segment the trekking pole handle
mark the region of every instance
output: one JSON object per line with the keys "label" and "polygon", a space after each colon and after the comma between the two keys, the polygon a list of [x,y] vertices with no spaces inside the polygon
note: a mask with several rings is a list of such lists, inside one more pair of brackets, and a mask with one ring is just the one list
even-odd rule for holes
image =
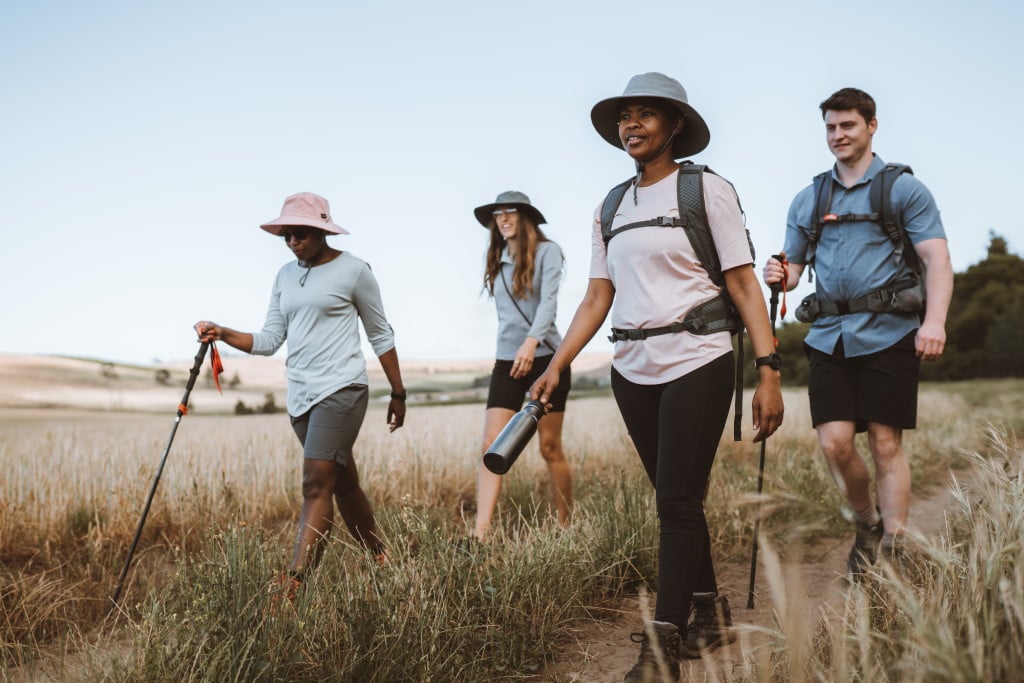
{"label": "trekking pole handle", "polygon": [[187,413],[187,409],[189,397],[192,390],[200,373],[202,365],[211,342],[201,342],[199,349],[194,359],[194,364],[190,370],[183,397],[178,407],[178,418]]}

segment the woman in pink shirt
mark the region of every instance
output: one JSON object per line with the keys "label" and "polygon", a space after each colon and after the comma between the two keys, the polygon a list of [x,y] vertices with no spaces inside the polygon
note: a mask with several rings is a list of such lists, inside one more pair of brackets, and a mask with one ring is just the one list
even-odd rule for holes
{"label": "woman in pink shirt", "polygon": [[[614,213],[610,232],[629,226],[607,241],[602,231],[600,204],[594,216],[589,288],[547,370],[531,388],[531,397],[547,403],[559,384],[558,375],[591,339],[610,312],[615,342],[611,382],[619,409],[646,472],[655,489],[660,528],[658,588],[654,620],[640,635],[640,657],[624,680],[643,681],[658,669],[648,633],[656,637],[673,676],[679,678],[679,656],[695,656],[730,639],[727,601],[717,591],[703,499],[732,398],[735,367],[730,331],[686,328],[687,313],[723,294],[701,263],[684,229],[678,229],[677,159],[696,154],[707,146],[710,136],[706,123],[687,101],[686,92],[678,82],[657,72],[633,76],[622,95],[597,102],[590,115],[597,131],[607,142],[625,150],[635,163],[636,175]],[[783,413],[779,368],[764,297],[758,282],[737,196],[728,182],[711,172],[700,173],[705,213],[724,277],[724,288],[749,333],[761,379],[752,401],[755,442],[765,439],[781,425]]]}

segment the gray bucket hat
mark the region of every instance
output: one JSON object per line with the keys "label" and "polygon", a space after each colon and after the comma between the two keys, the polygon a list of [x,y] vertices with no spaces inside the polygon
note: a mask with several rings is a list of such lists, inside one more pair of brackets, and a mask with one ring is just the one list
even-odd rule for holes
{"label": "gray bucket hat", "polygon": [[621,96],[609,98],[599,101],[591,110],[591,120],[596,130],[606,141],[618,148],[624,149],[618,131],[618,117],[622,104],[626,101],[641,98],[652,98],[661,100],[681,113],[685,118],[683,130],[673,139],[671,151],[674,159],[682,158],[696,154],[706,148],[710,139],[710,132],[704,120],[688,102],[686,91],[678,81],[663,74],[654,72],[632,76]]}
{"label": "gray bucket hat", "polygon": [[495,201],[475,208],[474,213],[478,221],[486,228],[490,227],[494,209],[500,205],[510,205],[531,215],[534,221],[538,225],[547,223],[546,219],[537,208],[532,205],[528,196],[522,192],[509,190],[499,193]]}

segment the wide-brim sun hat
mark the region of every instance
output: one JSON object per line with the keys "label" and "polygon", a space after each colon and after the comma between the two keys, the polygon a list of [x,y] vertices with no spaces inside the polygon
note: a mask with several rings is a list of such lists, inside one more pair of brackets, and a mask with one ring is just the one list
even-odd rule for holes
{"label": "wide-brim sun hat", "polygon": [[538,209],[532,205],[528,196],[522,192],[509,190],[499,193],[494,202],[474,208],[474,214],[480,224],[489,229],[493,216],[493,212],[497,206],[513,206],[531,216],[536,225],[548,223]]}
{"label": "wide-brim sun hat", "polygon": [[349,231],[336,224],[332,220],[328,200],[322,196],[309,192],[302,192],[290,196],[285,199],[280,216],[260,225],[263,230],[275,235],[280,235],[283,227],[290,226],[306,226],[316,228],[334,234],[350,234]]}
{"label": "wide-brim sun hat", "polygon": [[706,148],[710,140],[710,132],[706,123],[697,111],[689,104],[686,91],[678,81],[661,73],[651,72],[633,76],[629,81],[622,95],[601,100],[592,108],[591,119],[595,128],[602,138],[619,149],[624,149],[618,130],[619,113],[625,102],[642,98],[650,98],[660,100],[684,115],[683,130],[673,138],[671,149],[672,157],[676,159],[693,155]]}

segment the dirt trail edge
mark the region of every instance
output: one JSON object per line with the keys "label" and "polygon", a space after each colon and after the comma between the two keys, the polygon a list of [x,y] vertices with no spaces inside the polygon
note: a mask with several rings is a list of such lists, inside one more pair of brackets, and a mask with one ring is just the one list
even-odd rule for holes
{"label": "dirt trail edge", "polygon": [[[537,676],[530,679],[531,683],[551,682],[620,683],[637,659],[638,646],[630,641],[630,633],[639,631],[642,625],[641,598],[634,596],[623,600],[620,616],[612,622],[587,624],[577,633],[575,642],[567,645],[558,657]],[[817,619],[821,606],[841,604],[847,585],[845,576],[847,556],[852,539],[852,526],[849,538],[825,539],[804,549],[801,562],[787,562],[782,565],[787,584],[803,589],[811,618]],[[754,609],[746,609],[749,581],[749,561],[722,562],[717,565],[720,592],[729,599],[734,624],[775,629],[774,607],[769,594],[763,554],[759,554],[759,563],[756,576]],[[700,660],[683,660],[681,681],[720,681],[739,674],[743,665],[742,648],[752,646],[750,633],[740,636],[734,644],[719,649]],[[946,483],[912,498],[908,527],[928,537],[934,537],[945,528],[946,512],[953,504],[951,480],[948,476]],[[653,610],[653,594],[646,599]],[[957,471],[957,479],[966,473]]]}

